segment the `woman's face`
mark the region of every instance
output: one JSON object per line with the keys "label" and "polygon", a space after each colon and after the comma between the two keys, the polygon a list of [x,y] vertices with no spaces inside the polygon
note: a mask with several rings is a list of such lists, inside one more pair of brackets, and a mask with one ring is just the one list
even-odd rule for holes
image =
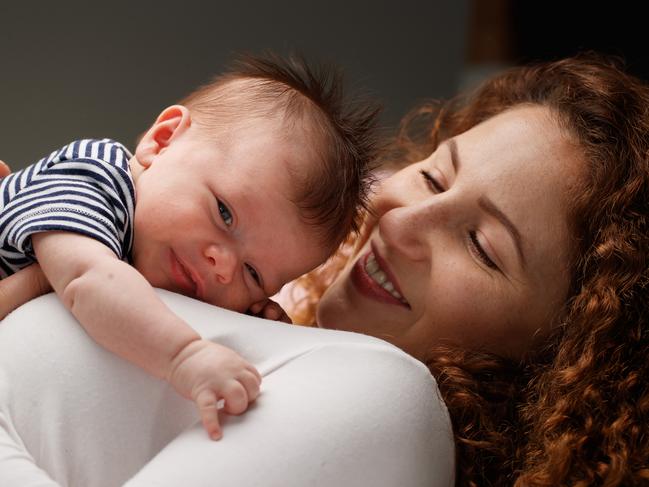
{"label": "woman's face", "polygon": [[546,107],[524,105],[507,111],[442,144],[431,156],[404,169],[384,180],[374,200],[378,221],[366,235],[364,245],[342,274],[323,296],[318,311],[318,326],[359,332],[382,338],[421,358],[431,346],[449,344],[488,351],[516,359],[533,346],[534,339],[547,333],[568,295],[571,236],[568,226],[568,197],[579,185],[583,156]]}

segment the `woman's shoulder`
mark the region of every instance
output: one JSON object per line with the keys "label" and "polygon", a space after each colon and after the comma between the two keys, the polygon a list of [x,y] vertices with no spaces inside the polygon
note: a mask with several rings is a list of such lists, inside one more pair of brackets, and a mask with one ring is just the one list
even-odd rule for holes
{"label": "woman's shoulder", "polygon": [[[439,392],[436,381],[425,365],[393,345],[377,338],[350,332],[290,325],[247,316],[189,300],[169,293],[162,293],[161,297],[175,311],[193,324],[200,333],[236,350],[252,362],[264,377],[258,406],[268,415],[277,418],[272,424],[294,423],[284,431],[291,433],[299,424],[300,435],[294,447],[302,449],[308,444],[316,457],[323,455],[320,444],[336,444],[341,465],[350,454],[356,458],[357,464],[347,472],[350,476],[364,470],[364,485],[452,485],[454,469],[454,441],[449,414]],[[366,473],[373,468],[377,479]],[[367,469],[357,467],[363,462],[367,462]],[[330,460],[336,456],[328,451],[326,455]]]}
{"label": "woman's shoulder", "polygon": [[[263,320],[219,308],[179,295],[159,290],[162,300],[202,335],[238,351],[258,368],[263,377],[261,396],[244,416],[224,419],[225,438],[235,438],[250,427],[255,431],[255,445],[267,444],[270,459],[277,450],[303,451],[295,465],[305,477],[321,479],[316,485],[453,485],[454,447],[450,420],[434,379],[424,365],[387,342],[375,338],[342,331],[314,329]],[[164,443],[153,445],[145,432],[154,430],[167,442],[195,422],[193,405],[172,393],[164,384],[97,346],[51,293],[31,302],[9,315],[0,325],[0,372],[12,385],[3,401],[10,410],[22,412],[13,418],[25,443],[38,452],[44,411],[59,418],[55,431],[48,434],[55,447],[43,457],[53,465],[65,465],[68,460],[57,453],[71,447],[68,430],[89,431],[101,438],[128,438],[133,447],[121,461],[123,469],[112,473],[123,479]],[[88,401],[102,403],[102,409],[122,418],[111,423],[97,422],[94,409],[83,405]],[[67,415],[71,398],[78,408]],[[84,451],[85,456],[92,457],[100,452]],[[214,468],[214,457],[204,469]],[[151,404],[164,404],[164,408],[152,408]]]}
{"label": "woman's shoulder", "polygon": [[263,369],[274,369],[281,363],[285,363],[308,354],[322,355],[336,352],[345,355],[348,362],[357,354],[378,367],[375,362],[390,362],[390,366],[395,373],[400,370],[406,371],[430,383],[435,382],[425,365],[390,343],[375,337],[352,332],[288,324],[250,316],[214,306],[163,290],[158,290],[159,296],[173,311],[184,319],[205,338],[229,347],[243,355],[264,373]]}

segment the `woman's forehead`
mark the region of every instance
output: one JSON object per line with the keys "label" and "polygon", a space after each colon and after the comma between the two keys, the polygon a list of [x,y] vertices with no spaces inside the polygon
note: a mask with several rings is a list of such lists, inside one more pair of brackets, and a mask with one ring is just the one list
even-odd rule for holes
{"label": "woman's forehead", "polygon": [[502,113],[478,125],[455,138],[457,147],[456,156],[460,161],[457,165],[466,166],[466,172],[490,184],[502,186],[493,189],[502,192],[519,189],[522,197],[531,192],[530,196],[550,198],[554,195],[568,195],[569,190],[574,190],[585,167],[581,150],[559,123],[549,109],[539,106],[523,106]]}

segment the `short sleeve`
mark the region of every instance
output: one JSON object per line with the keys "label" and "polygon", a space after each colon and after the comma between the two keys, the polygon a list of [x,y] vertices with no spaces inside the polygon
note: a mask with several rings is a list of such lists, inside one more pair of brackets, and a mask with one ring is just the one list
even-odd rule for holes
{"label": "short sleeve", "polygon": [[[96,239],[108,247],[122,260],[127,256],[132,242],[132,220],[134,201],[134,190],[131,177],[126,169],[127,164],[122,162],[129,154],[116,143],[105,140],[101,141],[78,141],[61,149],[60,154],[71,154],[72,158],[60,157],[38,163],[38,170],[30,174],[30,181],[14,195],[4,209],[0,218],[0,242],[5,249],[10,249],[33,258],[33,251],[30,237],[35,233],[47,231],[65,231],[77,233]],[[120,161],[101,159],[104,149],[109,148],[108,157],[117,157]]]}

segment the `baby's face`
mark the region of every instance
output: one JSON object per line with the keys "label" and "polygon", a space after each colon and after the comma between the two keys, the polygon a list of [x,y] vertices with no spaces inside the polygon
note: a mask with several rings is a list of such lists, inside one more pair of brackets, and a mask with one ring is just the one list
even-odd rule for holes
{"label": "baby's face", "polygon": [[316,267],[328,257],[329,251],[321,242],[314,227],[303,222],[296,206],[287,198],[292,194],[291,181],[287,168],[313,163],[312,158],[302,145],[280,137],[274,129],[274,122],[260,120],[225,144],[218,144],[198,135],[192,126],[155,156],[151,165],[136,177],[136,207],[135,214],[134,265],[152,285],[187,295],[216,305],[243,312],[253,304],[274,294],[286,283]]}

